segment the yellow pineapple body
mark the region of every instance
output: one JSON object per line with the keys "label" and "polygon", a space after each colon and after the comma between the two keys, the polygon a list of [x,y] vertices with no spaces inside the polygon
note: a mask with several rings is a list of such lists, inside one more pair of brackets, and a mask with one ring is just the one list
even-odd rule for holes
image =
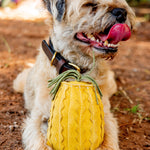
{"label": "yellow pineapple body", "polygon": [[103,107],[99,94],[97,93],[98,100],[99,104],[97,104],[95,92],[95,88],[92,84],[84,82],[70,81],[72,82],[62,82],[60,87],[58,91],[52,104],[51,113],[49,121],[48,129],[47,134],[47,144],[53,148],[55,150],[94,150],[99,147],[103,140],[104,134],[104,116]]}

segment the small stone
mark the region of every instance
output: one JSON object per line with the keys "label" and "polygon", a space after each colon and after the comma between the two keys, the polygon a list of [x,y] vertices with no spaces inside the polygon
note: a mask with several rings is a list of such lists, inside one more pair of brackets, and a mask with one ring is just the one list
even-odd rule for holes
{"label": "small stone", "polygon": [[20,112],[20,115],[24,115],[25,113],[22,109]]}
{"label": "small stone", "polygon": [[15,129],[16,128],[12,125],[10,125],[9,128],[12,133]]}
{"label": "small stone", "polygon": [[12,123],[14,124],[14,128],[18,128],[19,126],[17,123],[17,122]]}
{"label": "small stone", "polygon": [[133,68],[133,72],[138,72],[138,69],[137,68]]}

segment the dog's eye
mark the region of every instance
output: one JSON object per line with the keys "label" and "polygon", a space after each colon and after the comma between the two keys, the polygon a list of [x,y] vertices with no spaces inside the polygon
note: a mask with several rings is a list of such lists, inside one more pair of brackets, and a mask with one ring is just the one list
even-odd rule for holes
{"label": "dog's eye", "polygon": [[97,7],[97,4],[93,3],[87,3],[82,6],[87,8],[88,7],[92,7],[92,11],[96,11]]}

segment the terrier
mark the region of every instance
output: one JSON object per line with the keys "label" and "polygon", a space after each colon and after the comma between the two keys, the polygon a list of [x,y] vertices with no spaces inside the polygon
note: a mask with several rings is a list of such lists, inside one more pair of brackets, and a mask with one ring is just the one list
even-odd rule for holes
{"label": "terrier", "polygon": [[[18,76],[14,82],[14,89],[19,92],[24,92],[25,106],[29,113],[24,123],[22,139],[25,150],[44,150],[53,149],[46,145],[46,139],[47,121],[50,116],[49,112],[51,107],[51,103],[52,97],[49,95],[50,89],[47,88],[48,80],[56,77],[60,73],[67,68],[75,69],[79,67],[83,74],[90,72],[90,75],[96,80],[103,94],[102,102],[104,106],[105,134],[103,143],[98,148],[98,150],[119,150],[118,133],[118,129],[117,122],[110,110],[110,105],[109,98],[116,92],[117,88],[114,78],[114,74],[109,67],[106,59],[112,59],[116,54],[118,50],[118,44],[120,41],[129,40],[131,32],[130,31],[134,25],[134,13],[125,0],[53,0],[44,0],[45,4],[50,14],[51,19],[50,40],[49,45],[44,41],[42,47],[39,52],[35,65],[31,68],[27,69],[18,75]],[[55,50],[51,56],[51,63],[45,52],[50,50],[49,49]],[[93,51],[95,56],[95,66],[92,72],[90,71],[93,65]],[[59,58],[64,61],[59,62]]]}

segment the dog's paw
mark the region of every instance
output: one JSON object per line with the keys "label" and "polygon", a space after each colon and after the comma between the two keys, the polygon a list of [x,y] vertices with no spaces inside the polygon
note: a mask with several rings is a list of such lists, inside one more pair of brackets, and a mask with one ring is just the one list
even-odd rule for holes
{"label": "dog's paw", "polygon": [[54,150],[52,148],[48,146],[47,150]]}
{"label": "dog's paw", "polygon": [[42,145],[44,146],[40,149],[37,150],[53,150],[53,148],[51,148],[51,147],[47,145]]}
{"label": "dog's paw", "polygon": [[114,150],[116,149],[112,149],[104,147],[100,147],[95,150]]}
{"label": "dog's paw", "polygon": [[118,148],[114,148],[109,146],[101,146],[95,150],[120,150]]}
{"label": "dog's paw", "polygon": [[103,147],[100,147],[95,150],[110,150]]}

